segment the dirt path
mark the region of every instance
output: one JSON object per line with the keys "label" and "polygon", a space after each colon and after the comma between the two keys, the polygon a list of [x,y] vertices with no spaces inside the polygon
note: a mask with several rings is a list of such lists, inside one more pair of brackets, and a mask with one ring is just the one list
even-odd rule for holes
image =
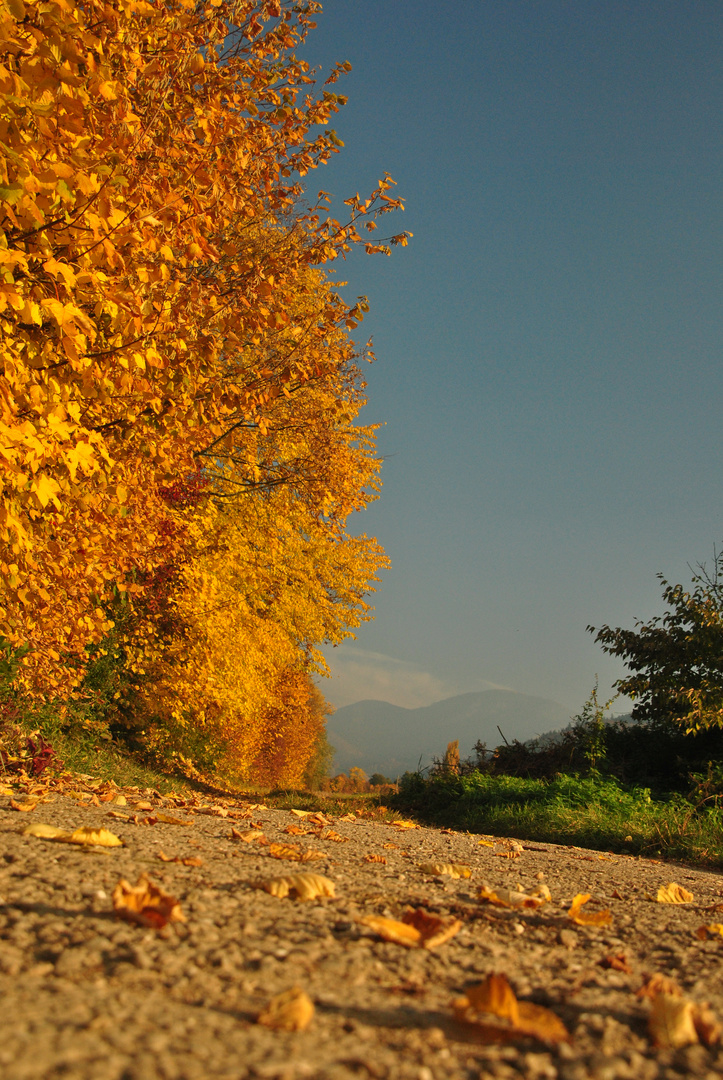
{"label": "dirt path", "polygon": [[[635,997],[646,976],[658,972],[673,977],[691,1002],[709,1001],[717,1018],[723,1019],[722,936],[700,940],[696,930],[723,917],[706,909],[723,901],[723,876],[679,866],[548,845],[525,845],[518,858],[502,858],[509,849],[482,845],[479,836],[427,828],[404,829],[367,819],[320,822],[283,811],[207,799],[183,803],[151,793],[124,792],[126,803],[113,801],[114,789],[88,782],[65,794],[38,786],[0,795],[0,989],[0,1075],[7,1080],[239,1080],[249,1077],[277,1080],[372,1078],[443,1080],[481,1076],[611,1080],[693,1077],[713,1080],[723,1075],[723,1048],[696,1044],[676,1050],[654,1049],[646,1027],[651,1002]],[[573,1040],[555,1047],[521,1037],[509,1043],[485,1043],[481,1029],[454,1019],[450,1001],[492,972],[505,973],[519,998],[548,1007],[564,1022]],[[120,921],[110,898],[120,877],[134,883],[143,872],[178,900],[186,920],[155,930]],[[371,913],[399,919],[408,906],[463,923],[455,938],[435,949],[409,948],[381,939],[356,920]],[[273,996],[297,984],[315,1003],[315,1016],[305,1031],[287,1032],[261,1026],[255,1018]],[[304,901],[275,897],[252,886],[256,881],[301,872],[321,873],[334,881],[336,897]],[[109,828],[125,842],[123,848],[84,847],[22,835],[37,821],[71,830],[81,826]],[[478,900],[483,881],[493,889],[549,887],[553,901],[536,910],[510,910]],[[612,911],[611,925],[598,929],[574,925],[566,912],[572,897],[585,891]],[[267,841],[320,851],[324,858],[304,864],[275,859],[262,842],[231,837],[259,825]],[[695,901],[681,906],[645,899],[671,880],[691,891]],[[472,877],[458,879],[421,872],[419,863],[468,863]],[[604,965],[622,953],[627,971]],[[160,853],[194,862],[163,862]],[[158,814],[192,823],[164,823]]]}

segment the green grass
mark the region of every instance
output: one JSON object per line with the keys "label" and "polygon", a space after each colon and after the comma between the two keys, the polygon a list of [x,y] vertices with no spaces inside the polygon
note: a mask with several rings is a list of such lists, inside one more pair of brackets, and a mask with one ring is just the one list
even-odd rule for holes
{"label": "green grass", "polygon": [[476,772],[463,777],[439,776],[427,780],[417,775],[410,777],[394,804],[428,822],[476,832],[618,852],[679,860],[699,865],[723,866],[723,810],[717,799],[697,806],[680,796],[653,799],[648,788],[620,786],[614,779],[561,775],[552,781],[488,775]]}

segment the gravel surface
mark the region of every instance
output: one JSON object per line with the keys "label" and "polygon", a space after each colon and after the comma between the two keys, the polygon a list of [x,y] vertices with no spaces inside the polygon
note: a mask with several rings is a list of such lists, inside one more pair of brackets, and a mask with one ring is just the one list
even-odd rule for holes
{"label": "gravel surface", "polygon": [[[0,787],[0,989],[0,1075],[6,1080],[190,1080],[399,1078],[405,1080],[454,1080],[471,1077],[616,1080],[691,1077],[713,1080],[723,1075],[723,1050],[718,1043],[656,1049],[646,1027],[651,1002],[635,995],[647,977],[657,972],[675,978],[686,1000],[709,1003],[716,1017],[723,1019],[722,936],[697,937],[699,927],[723,920],[723,876],[674,864],[526,842],[519,853],[493,838],[429,828],[403,828],[369,817],[322,820],[231,800],[168,797],[87,781]],[[492,972],[506,975],[518,998],[552,1009],[569,1031],[572,1041],[554,1046],[523,1037],[489,1044],[480,1028],[455,1019],[450,1002]],[[381,939],[357,920],[367,914],[399,919],[408,907],[463,921],[458,935],[435,949],[411,948]],[[178,900],[185,919],[154,930],[121,920],[113,909],[112,895],[120,878],[134,884],[142,873]],[[256,1018],[274,996],[295,986],[303,988],[316,1008],[307,1030],[291,1032],[264,1027]],[[333,881],[337,896],[305,901],[271,896],[256,883],[299,872],[321,873]],[[118,847],[79,846],[23,835],[29,825],[41,822],[71,831],[82,826],[112,830],[125,844]],[[512,910],[479,901],[481,885],[529,892],[547,884],[553,901],[535,910]],[[575,925],[566,911],[578,892],[612,912],[611,925],[599,928]],[[269,841],[321,852],[322,858],[302,864],[273,858]],[[685,905],[654,902],[658,887],[673,881],[689,890],[695,899]],[[468,864],[472,877],[456,879],[419,870],[427,862]],[[261,828],[265,839],[232,836]],[[163,822],[159,814],[185,823]]]}

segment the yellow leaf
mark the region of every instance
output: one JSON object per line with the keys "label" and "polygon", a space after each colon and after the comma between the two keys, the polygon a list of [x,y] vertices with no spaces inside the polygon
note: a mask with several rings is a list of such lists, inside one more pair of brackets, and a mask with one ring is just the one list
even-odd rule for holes
{"label": "yellow leaf", "polygon": [[333,882],[322,875],[310,874],[299,874],[291,876],[273,879],[258,883],[257,887],[263,889],[272,895],[281,898],[291,895],[295,896],[298,900],[308,900],[320,897],[335,897],[335,890]]}
{"label": "yellow leaf", "polygon": [[712,924],[708,924],[700,927],[696,932],[697,937],[702,940],[704,940],[709,936],[723,936],[723,924],[717,923]]}
{"label": "yellow leaf", "polygon": [[313,1003],[306,993],[297,985],[274,997],[256,1019],[258,1023],[273,1029],[288,1031],[301,1031],[306,1029],[314,1016],[314,1007]]}
{"label": "yellow leaf", "polygon": [[123,878],[115,888],[112,895],[113,908],[119,916],[129,921],[136,922],[144,926],[160,929],[170,922],[185,921],[178,901],[170,895],[165,893],[143,873],[138,880],[136,886],[132,886]]}
{"label": "yellow leaf", "polygon": [[694,1020],[694,1004],[684,998],[664,993],[660,993],[654,996],[648,1020],[648,1028],[652,1039],[656,1047],[676,1049],[699,1042]]}
{"label": "yellow leaf", "polygon": [[66,837],[62,838],[65,842],[82,845],[110,847],[124,846],[123,841],[110,831],[102,828],[93,828],[84,826],[77,829]]}
{"label": "yellow leaf", "polygon": [[23,835],[52,840],[64,839],[70,836],[67,831],[54,826],[41,823],[34,823],[23,830]]}
{"label": "yellow leaf", "polygon": [[493,891],[489,885],[483,884],[478,895],[480,900],[499,906],[510,908],[529,909],[535,909],[550,901],[551,897],[548,887],[543,884],[531,894],[502,888]]}
{"label": "yellow leaf", "polygon": [[606,926],[610,924],[611,920],[611,913],[609,909],[605,909],[589,912],[582,912],[581,909],[591,898],[590,894],[577,894],[573,899],[571,906],[568,913],[569,918],[578,925],[587,926]]}
{"label": "yellow leaf", "polygon": [[694,900],[693,894],[678,884],[672,882],[667,885],[659,887],[656,897],[657,903],[667,903],[676,904],[689,903]]}
{"label": "yellow leaf", "polygon": [[463,878],[469,878],[471,875],[471,870],[469,866],[462,864],[424,863],[420,864],[418,868],[422,873],[434,875],[445,875],[456,879]]}
{"label": "yellow leaf", "polygon": [[492,973],[482,983],[470,988],[465,995],[453,1001],[452,1008],[458,1020],[474,1025],[475,1029],[486,1040],[504,1042],[530,1037],[549,1045],[556,1045],[563,1042],[571,1042],[571,1038],[563,1023],[551,1010],[525,1001],[518,1001],[505,975]]}

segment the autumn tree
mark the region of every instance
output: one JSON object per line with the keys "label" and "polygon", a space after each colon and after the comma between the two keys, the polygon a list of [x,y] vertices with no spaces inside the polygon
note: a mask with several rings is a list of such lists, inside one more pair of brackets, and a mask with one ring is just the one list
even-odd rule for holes
{"label": "autumn tree", "polygon": [[622,658],[630,673],[615,683],[616,690],[634,699],[633,719],[652,725],[679,725],[690,732],[723,726],[723,555],[716,553],[712,570],[699,566],[689,591],[678,585],[671,585],[660,575],[664,600],[670,610],[646,623],[637,622],[634,631],[604,626],[599,629],[587,627],[606,653]]}
{"label": "autumn tree", "polygon": [[[364,314],[365,301],[347,306],[318,269],[361,242],[373,253],[407,241],[404,233],[375,244],[362,239],[360,224],[372,231],[379,215],[400,207],[386,177],[368,199],[351,198],[346,222],[331,218],[325,193],[307,206],[301,178],[338,151],[341,142],[326,124],[344,100],[331,89],[342,69],[334,69],[319,90],[307,63],[295,56],[321,5],[277,0],[171,0],[161,5],[138,1],[7,0],[0,10],[0,208],[0,316],[3,333],[2,455],[0,631],[10,644],[29,648],[22,668],[26,687],[38,693],[66,693],[82,679],[89,649],[113,629],[112,597],[124,596],[144,615],[146,631],[127,644],[137,671],[161,662],[148,613],[164,573],[176,575],[178,625],[188,626],[192,576],[210,591],[226,589],[266,606],[264,573],[254,579],[250,552],[269,531],[264,512],[281,522],[299,498],[320,501],[308,529],[328,527],[340,554],[332,572],[346,572],[342,517],[365,501],[350,474],[340,503],[325,463],[323,440],[332,448],[344,424],[347,453],[362,462],[371,454],[368,434],[353,444],[343,417],[344,393],[326,430],[318,430],[314,460],[306,454],[304,428],[324,396],[353,385],[351,332]],[[237,554],[252,575],[241,582],[237,563],[225,582],[193,521],[207,512],[223,551],[230,535],[246,535]],[[192,507],[168,504],[168,490],[201,475],[206,495]],[[256,493],[253,509],[237,509],[220,523],[219,503]],[[361,540],[350,589],[356,605],[364,576]],[[323,584],[330,602],[346,603],[344,578]],[[300,545],[307,526],[298,519],[286,532]],[[324,606],[313,631],[323,637],[331,623]],[[295,637],[297,651],[312,647],[306,629]],[[286,487],[286,502],[264,498]]]}

